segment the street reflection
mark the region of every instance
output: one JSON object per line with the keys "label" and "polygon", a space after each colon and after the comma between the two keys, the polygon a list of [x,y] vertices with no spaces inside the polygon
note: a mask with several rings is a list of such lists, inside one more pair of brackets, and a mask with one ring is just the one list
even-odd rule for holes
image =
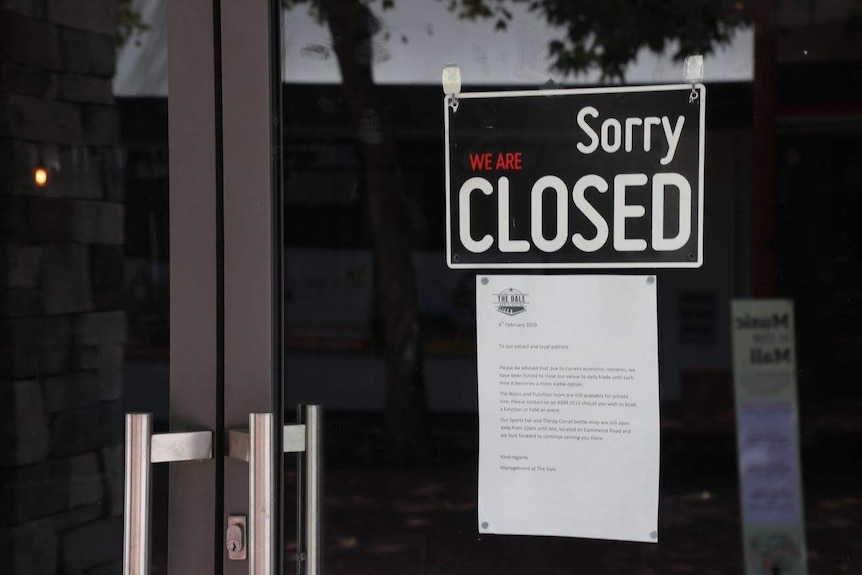
{"label": "street reflection", "polygon": [[[659,511],[660,541],[658,545],[548,537],[483,536],[477,532],[477,470],[472,460],[477,442],[474,419],[466,416],[435,417],[433,431],[439,463],[412,469],[370,465],[356,458],[330,461],[325,474],[326,572],[350,575],[425,573],[429,575],[520,574],[524,573],[605,575],[712,574],[741,574],[742,554],[740,507],[732,436],[708,436],[665,431],[663,441],[662,482]],[[850,550],[855,549],[862,518],[862,497],[858,496],[858,469],[850,464],[841,471],[818,475],[806,495],[806,510],[810,573],[862,575],[862,565]],[[327,421],[327,450],[346,454],[361,441],[353,431],[357,425],[375,427],[383,424],[373,417],[330,414]],[[839,455],[829,443],[817,446],[822,456]],[[450,441],[454,437],[472,438],[473,448]],[[289,543],[287,562],[295,560],[295,543]],[[295,487],[295,475],[288,476],[287,493]]]}

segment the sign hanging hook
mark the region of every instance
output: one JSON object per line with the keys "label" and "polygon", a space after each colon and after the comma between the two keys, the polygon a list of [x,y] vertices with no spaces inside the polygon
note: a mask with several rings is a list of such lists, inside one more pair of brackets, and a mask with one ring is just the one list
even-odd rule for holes
{"label": "sign hanging hook", "polygon": [[689,98],[689,103],[696,103],[699,97],[696,84],[701,83],[703,79],[704,68],[703,55],[692,55],[685,58],[684,65],[684,75],[686,83],[691,83],[692,89]]}
{"label": "sign hanging hook", "polygon": [[457,112],[459,104],[458,96],[461,90],[461,76],[459,67],[454,64],[448,64],[443,68],[442,77],[442,84],[444,93],[446,96],[446,103],[452,109],[453,113]]}

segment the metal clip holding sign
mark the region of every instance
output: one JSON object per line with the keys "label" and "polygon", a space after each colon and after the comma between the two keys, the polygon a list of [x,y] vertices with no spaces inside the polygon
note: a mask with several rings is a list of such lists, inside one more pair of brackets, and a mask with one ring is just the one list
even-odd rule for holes
{"label": "metal clip holding sign", "polygon": [[692,84],[692,91],[689,100],[690,103],[696,103],[698,99],[699,95],[696,89],[696,84],[701,83],[703,79],[704,70],[703,55],[691,55],[686,58],[684,62],[684,75],[686,83]]}
{"label": "metal clip holding sign", "polygon": [[458,97],[460,93],[462,84],[460,70],[458,66],[453,64],[449,64],[443,68],[442,77],[442,83],[448,106],[452,109],[453,113],[457,112],[459,104]]}

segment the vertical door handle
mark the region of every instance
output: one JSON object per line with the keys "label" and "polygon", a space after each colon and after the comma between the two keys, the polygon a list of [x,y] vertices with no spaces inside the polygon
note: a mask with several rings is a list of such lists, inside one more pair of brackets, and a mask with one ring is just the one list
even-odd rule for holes
{"label": "vertical door handle", "polygon": [[151,509],[152,477],[151,464],[164,463],[212,459],[212,431],[204,431],[152,434],[153,415],[149,413],[128,413],[125,422],[125,470],[123,575],[150,575]]}
{"label": "vertical door handle", "polygon": [[249,575],[276,575],[276,558],[274,538],[277,516],[275,507],[276,443],[274,417],[273,413],[255,413],[249,415],[249,447],[248,452],[249,474]]}
{"label": "vertical door handle", "polygon": [[320,405],[299,405],[298,410],[298,418],[304,428],[305,442],[304,453],[300,453],[299,462],[300,463],[298,505],[300,511],[299,524],[299,573],[303,575],[322,575],[323,571],[323,540],[323,520],[322,505],[323,483],[323,455],[322,451],[323,437],[323,411]]}
{"label": "vertical door handle", "polygon": [[274,414],[269,413],[249,414],[249,429],[229,429],[226,434],[227,456],[249,462],[248,556],[250,575],[274,575],[278,572],[276,562],[277,557],[274,536],[276,529],[275,488],[276,466],[281,455],[276,453],[276,433],[282,433],[283,453],[298,453],[300,470],[299,474],[298,555],[299,573],[303,575],[322,575],[322,408],[317,405],[301,405],[299,409],[299,422],[276,431]]}
{"label": "vertical door handle", "polygon": [[125,474],[123,575],[149,575],[150,559],[150,546],[151,458],[152,414],[146,413],[126,414],[125,429]]}

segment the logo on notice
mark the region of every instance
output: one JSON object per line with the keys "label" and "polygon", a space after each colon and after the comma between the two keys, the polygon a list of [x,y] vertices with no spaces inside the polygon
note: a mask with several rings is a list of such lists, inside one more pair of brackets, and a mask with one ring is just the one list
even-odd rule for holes
{"label": "logo on notice", "polygon": [[496,308],[498,312],[511,316],[517,315],[526,311],[527,301],[527,294],[513,288],[508,288],[499,293],[494,294]]}

